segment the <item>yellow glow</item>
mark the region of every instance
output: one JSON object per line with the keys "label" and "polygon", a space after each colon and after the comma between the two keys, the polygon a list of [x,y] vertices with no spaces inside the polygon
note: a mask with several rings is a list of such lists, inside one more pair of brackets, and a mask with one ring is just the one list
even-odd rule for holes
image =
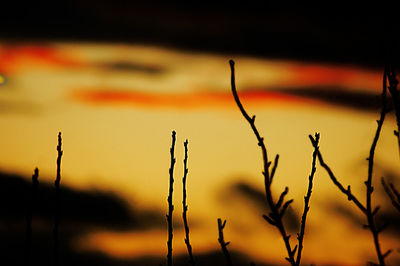
{"label": "yellow glow", "polygon": [[[227,219],[226,237],[231,243],[229,247],[243,252],[258,260],[280,263],[284,263],[285,250],[277,233],[261,218],[262,210],[250,210],[249,206],[238,198],[231,199],[227,205],[219,197],[224,197],[233,183],[239,180],[253,185],[262,191],[263,185],[261,154],[255,138],[230,96],[230,87],[228,58],[219,55],[188,53],[155,47],[115,45],[73,44],[57,43],[45,47],[33,46],[10,47],[0,44],[0,73],[6,73],[8,81],[0,91],[0,100],[11,103],[30,103],[33,109],[0,113],[0,169],[30,175],[34,167],[39,166],[42,180],[53,181],[55,172],[56,140],[58,130],[63,132],[62,184],[78,188],[93,188],[113,191],[124,197],[137,207],[154,207],[165,214],[168,182],[170,135],[173,129],[177,131],[175,201],[176,220],[181,214],[181,183],[183,152],[183,141],[189,138],[189,169],[188,184],[189,218],[196,225],[191,228],[191,236],[194,252],[202,253],[218,249],[216,218]],[[249,113],[257,115],[256,123],[265,140],[271,159],[278,152],[281,157],[273,187],[276,198],[287,184],[297,212],[302,210],[311,161],[312,148],[307,135],[321,131],[321,150],[326,160],[343,183],[352,185],[353,190],[363,196],[363,182],[367,174],[365,161],[376,126],[378,114],[353,110],[314,100],[279,95],[271,98],[266,97],[273,90],[311,86],[316,87],[340,87],[344,90],[379,93],[381,82],[380,73],[366,69],[296,62],[237,57],[236,61],[239,92]],[[341,218],[327,212],[326,201],[334,200],[347,205],[347,199],[334,188],[325,173],[318,169],[313,192],[304,252],[305,261],[317,264],[359,264],[374,256],[370,235]],[[129,257],[166,254],[166,232],[161,230],[125,232],[97,231],[79,238],[80,248],[101,251],[116,257]],[[397,147],[393,133],[394,118],[389,115],[383,129],[376,156],[378,162],[385,162],[390,169],[398,173]],[[111,67],[119,62],[161,68],[161,73],[152,74],[142,70],[129,70]],[[174,236],[174,252],[183,254],[185,250],[182,230],[176,229]],[[388,247],[396,247],[400,243],[386,234],[381,241]],[[248,91],[258,92],[257,97],[249,97]],[[400,255],[394,254],[388,259],[394,261]],[[93,99],[100,92],[106,97]]]}

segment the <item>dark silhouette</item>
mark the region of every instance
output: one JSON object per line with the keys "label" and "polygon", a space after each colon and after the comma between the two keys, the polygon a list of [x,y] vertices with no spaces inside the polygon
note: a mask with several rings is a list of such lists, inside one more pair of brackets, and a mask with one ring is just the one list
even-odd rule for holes
{"label": "dark silhouette", "polygon": [[[264,141],[255,125],[255,115],[251,117],[248,115],[239,99],[236,88],[235,81],[234,61],[230,60],[229,62],[231,70],[231,85],[232,91],[235,101],[243,116],[249,123],[258,142],[258,144],[261,148],[263,160],[264,169],[263,173],[264,177],[265,193],[267,203],[270,209],[269,215],[263,215],[263,218],[269,223],[278,229],[284,242],[288,255],[285,259],[292,265],[300,265],[301,256],[301,252],[303,248],[303,243],[305,228],[306,218],[309,208],[308,204],[311,196],[313,177],[315,173],[315,159],[318,152],[318,145],[319,135],[317,132],[315,141],[311,136],[314,148],[312,168],[309,180],[308,192],[305,198],[305,205],[301,223],[301,229],[298,235],[298,244],[292,249],[289,240],[291,236],[287,234],[287,231],[283,223],[283,216],[290,205],[293,201],[293,199],[287,200],[285,203],[285,196],[288,194],[289,188],[285,186],[285,190],[281,193],[277,202],[274,201],[271,189],[271,185],[275,174],[279,158],[279,155],[276,155],[271,171],[270,170],[271,163],[268,159],[267,150]],[[297,253],[297,257],[295,259],[297,248],[301,246]]]}
{"label": "dark silhouette", "polygon": [[313,184],[313,180],[316,170],[316,159],[319,148],[320,147],[318,147],[320,134],[319,133],[315,133],[315,141],[313,141],[314,151],[312,157],[312,165],[311,172],[309,176],[309,180],[307,193],[305,197],[304,198],[304,208],[301,221],[300,231],[297,238],[298,238],[298,249],[296,261],[296,265],[300,265],[301,258],[303,247],[303,243],[305,231],[305,229],[307,214],[309,210],[309,203],[311,196]]}
{"label": "dark silhouette", "polygon": [[58,141],[57,150],[58,154],[56,162],[57,164],[56,176],[55,185],[56,194],[55,205],[55,215],[54,232],[53,230],[54,236],[54,265],[57,266],[59,263],[59,226],[60,204],[60,192],[61,170],[61,159],[63,152],[61,148],[62,144],[61,132],[59,132],[58,135]]}
{"label": "dark silhouette", "polygon": [[173,233],[172,216],[174,207],[173,204],[173,187],[174,179],[173,175],[174,167],[176,160],[174,157],[174,153],[176,138],[176,132],[172,130],[172,142],[170,150],[171,160],[171,164],[169,170],[169,192],[167,200],[168,204],[168,214],[166,215],[168,226],[168,235],[167,246],[168,250],[167,257],[167,264],[168,266],[172,266],[172,245]]}
{"label": "dark silhouette", "polygon": [[226,221],[225,219],[223,223],[220,218],[217,219],[218,227],[218,231],[219,235],[218,242],[220,243],[221,249],[225,257],[227,266],[232,266],[232,263],[230,254],[227,248],[230,242],[225,242],[224,238],[223,229],[224,229],[226,225]]}
{"label": "dark silhouette", "polygon": [[183,206],[183,213],[182,215],[184,224],[185,232],[185,237],[184,241],[187,247],[189,257],[189,261],[192,266],[196,265],[195,264],[194,258],[192,252],[192,247],[190,243],[189,234],[189,228],[187,218],[187,213],[188,207],[186,203],[187,198],[186,187],[186,182],[188,171],[187,165],[188,153],[188,141],[187,139],[184,143],[185,152],[184,163],[184,174],[182,179],[183,187],[183,198],[182,202]]}
{"label": "dark silhouette", "polygon": [[[382,101],[381,111],[380,118],[377,122],[377,128],[370,150],[368,159],[368,174],[366,182],[365,180],[366,190],[366,207],[352,194],[350,186],[346,189],[343,186],[337,179],[331,170],[328,166],[323,160],[321,153],[318,150],[318,158],[321,165],[328,173],[331,179],[336,186],[347,196],[349,201],[353,201],[355,204],[362,212],[365,216],[367,220],[367,224],[366,226],[370,231],[373,237],[376,251],[379,263],[379,265],[384,266],[385,264],[385,258],[390,254],[391,250],[389,250],[384,253],[382,253],[379,241],[379,234],[384,228],[377,228],[375,221],[375,217],[379,210],[379,206],[372,208],[372,195],[374,188],[372,184],[372,180],[374,160],[375,150],[380,134],[384,120],[387,111],[386,102],[387,86],[388,74],[388,70],[385,66],[383,78]],[[314,145],[315,140],[310,136],[311,141]]]}
{"label": "dark silhouette", "polygon": [[28,204],[28,210],[26,228],[26,239],[25,252],[24,257],[25,265],[29,265],[30,264],[32,237],[32,224],[33,208],[36,202],[36,197],[38,186],[38,180],[39,172],[38,168],[35,168],[34,173],[32,176],[32,181],[31,196],[30,201]]}

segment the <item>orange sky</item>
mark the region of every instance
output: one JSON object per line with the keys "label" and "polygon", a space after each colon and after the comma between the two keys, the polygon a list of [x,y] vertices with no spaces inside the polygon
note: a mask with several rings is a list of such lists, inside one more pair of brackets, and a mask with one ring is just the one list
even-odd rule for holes
{"label": "orange sky", "polygon": [[[217,248],[216,237],[216,218],[221,217],[228,220],[226,236],[231,242],[231,248],[240,250],[259,260],[283,263],[284,249],[278,234],[261,219],[262,212],[254,214],[244,202],[234,197],[226,205],[218,197],[224,189],[240,180],[262,190],[261,154],[249,127],[234,104],[230,89],[228,58],[214,54],[188,53],[156,47],[122,45],[57,43],[21,45],[0,43],[0,73],[6,77],[7,83],[0,88],[0,100],[13,108],[0,113],[1,133],[0,168],[29,176],[34,166],[38,166],[45,180],[52,181],[55,169],[55,143],[57,132],[61,129],[64,139],[63,184],[77,188],[108,190],[115,192],[138,206],[152,206],[165,213],[168,178],[170,134],[173,128],[178,134],[176,178],[180,180],[183,140],[189,138],[189,220],[195,224],[192,229],[194,251],[203,252]],[[317,131],[321,133],[321,149],[327,161],[345,184],[351,184],[355,192],[364,195],[362,181],[367,171],[363,159],[367,154],[378,114],[356,111],[324,102],[280,93],[278,89],[322,86],[327,90],[337,88],[348,91],[380,92],[381,76],[380,71],[355,67],[242,57],[235,57],[239,94],[249,113],[257,115],[256,123],[265,138],[270,158],[279,152],[281,159],[274,186],[276,193],[290,183],[290,196],[295,199],[295,211],[301,211],[309,171],[312,149],[307,136]],[[304,254],[305,261],[321,263],[357,264],[374,255],[368,232],[356,227],[344,218],[327,211],[327,202],[334,200],[347,205],[346,199],[331,185],[324,172],[318,169],[309,217],[309,234],[306,238]],[[166,234],[161,230],[124,232],[96,231],[77,240],[82,248],[101,251],[116,257],[150,254],[164,255]],[[383,130],[377,153],[378,161],[383,161],[385,167],[398,173],[398,161],[393,128],[393,117],[389,116]],[[157,66],[164,70],[155,74],[136,69],[122,69],[112,66],[121,62],[132,65]],[[181,229],[176,229],[176,252],[185,252]],[[393,247],[399,243],[393,235],[385,234],[382,241],[386,247]],[[176,193],[176,215],[179,220],[181,194]],[[176,182],[176,192],[181,190],[180,182]],[[32,109],[17,109],[28,104]],[[394,253],[393,260],[400,256]],[[357,235],[348,240],[350,234]]]}

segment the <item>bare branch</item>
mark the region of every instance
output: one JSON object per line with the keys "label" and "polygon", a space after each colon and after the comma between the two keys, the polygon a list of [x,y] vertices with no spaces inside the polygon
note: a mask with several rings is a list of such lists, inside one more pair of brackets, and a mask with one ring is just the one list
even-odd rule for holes
{"label": "bare branch", "polygon": [[[244,108],[241,102],[237,93],[235,81],[235,76],[234,61],[230,60],[229,62],[231,70],[231,85],[232,93],[234,97],[236,103],[240,111],[249,124],[257,140],[257,142],[261,149],[264,169],[263,168],[264,181],[266,197],[267,202],[271,210],[272,215],[269,216],[275,218],[272,220],[269,218],[264,217],[270,224],[275,226],[279,231],[284,241],[285,247],[287,251],[288,256],[288,260],[291,265],[295,265],[295,261],[290,244],[289,239],[287,235],[286,230],[282,222],[281,214],[274,201],[270,187],[272,179],[271,178],[272,174],[274,174],[276,169],[271,171],[270,174],[269,168],[271,163],[268,159],[267,150],[264,141],[255,125],[255,116],[250,117]],[[276,158],[274,167],[276,168],[278,162],[278,158]],[[287,203],[287,207],[291,202]]]}
{"label": "bare branch", "polygon": [[167,264],[168,266],[172,266],[172,246],[173,232],[172,217],[174,208],[172,199],[173,197],[173,187],[174,179],[173,175],[174,167],[176,159],[174,157],[174,153],[176,138],[176,132],[172,130],[172,142],[170,150],[171,162],[171,164],[169,170],[169,194],[167,200],[169,209],[168,210],[168,214],[166,215],[168,226],[168,236],[167,245],[168,249],[167,258]]}
{"label": "bare branch", "polygon": [[226,220],[224,220],[223,224],[220,218],[217,219],[218,225],[218,229],[219,235],[218,242],[220,243],[221,249],[225,257],[227,265],[230,266],[232,266],[232,263],[229,251],[228,252],[227,246],[228,246],[230,242],[225,242],[224,237],[223,230],[226,224]]}
{"label": "bare branch", "polygon": [[187,218],[187,213],[188,207],[186,203],[187,198],[186,189],[186,182],[188,171],[187,164],[188,154],[188,141],[187,139],[184,143],[185,152],[184,163],[184,174],[182,179],[183,187],[183,198],[182,202],[183,206],[183,214],[182,214],[184,225],[185,233],[185,237],[184,241],[187,247],[189,257],[189,261],[192,266],[196,265],[195,264],[194,258],[192,252],[192,247],[190,243],[189,234],[189,228]]}
{"label": "bare branch", "polygon": [[63,154],[62,147],[62,141],[61,132],[59,132],[58,135],[58,141],[57,150],[58,154],[56,162],[57,166],[56,174],[55,187],[56,192],[55,207],[55,220],[53,232],[54,246],[54,265],[57,266],[59,262],[59,241],[58,236],[59,228],[59,224],[60,202],[60,193],[61,171],[61,158]]}
{"label": "bare branch", "polygon": [[314,150],[312,156],[312,161],[311,172],[309,176],[308,188],[306,196],[304,198],[304,208],[301,221],[300,230],[299,234],[298,235],[298,245],[299,247],[296,260],[296,265],[300,265],[303,246],[304,235],[305,233],[305,229],[307,214],[309,210],[309,203],[311,196],[313,184],[313,180],[316,170],[316,162],[317,156],[319,149],[319,141],[320,135],[319,133],[315,133],[315,141],[313,142]]}
{"label": "bare branch", "polygon": [[279,154],[277,154],[274,160],[274,164],[271,171],[270,180],[270,184],[272,183],[273,179],[274,176],[276,171],[279,159]]}

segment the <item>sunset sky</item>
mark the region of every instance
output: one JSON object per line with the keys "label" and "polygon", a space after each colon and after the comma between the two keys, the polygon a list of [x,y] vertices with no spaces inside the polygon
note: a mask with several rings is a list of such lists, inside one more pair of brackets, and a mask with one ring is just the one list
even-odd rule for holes
{"label": "sunset sky", "polygon": [[[375,57],[370,60],[355,59],[332,61],[323,52],[317,60],[304,60],[299,56],[269,56],[271,51],[259,55],[233,49],[225,53],[216,48],[199,49],[148,41],[96,40],[92,39],[64,40],[48,38],[44,29],[40,38],[28,40],[0,37],[0,168],[4,198],[21,193],[13,184],[15,180],[30,180],[34,167],[40,168],[40,182],[49,189],[55,178],[57,134],[63,132],[62,186],[67,189],[65,198],[71,197],[71,208],[83,214],[82,218],[70,216],[67,210],[60,230],[75,232],[75,227],[84,226],[68,239],[72,254],[100,254],[115,264],[153,257],[154,266],[165,262],[167,234],[166,222],[171,136],[173,129],[177,132],[174,198],[174,256],[186,256],[181,215],[182,210],[183,142],[189,140],[188,212],[194,256],[202,256],[219,250],[217,239],[217,218],[227,219],[225,238],[232,243],[228,247],[246,262],[285,264],[286,253],[282,240],[275,229],[263,220],[262,215],[267,212],[263,200],[262,156],[255,137],[236,105],[231,93],[229,59],[236,61],[236,78],[239,95],[248,113],[256,115],[256,124],[265,140],[270,158],[281,155],[272,189],[276,198],[289,185],[289,197],[294,199],[287,223],[294,242],[303,207],[313,150],[308,135],[321,132],[320,151],[343,185],[350,185],[361,201],[365,202],[365,182],[367,175],[367,158],[378,118],[383,69]],[[370,232],[362,228],[365,219],[332,183],[324,170],[317,164],[303,253],[304,263],[354,265],[376,260]],[[374,204],[382,204],[382,216],[389,217],[393,225],[381,234],[382,249],[395,249],[387,261],[393,264],[400,261],[399,219],[380,186],[379,178],[383,175],[399,185],[398,149],[394,135],[395,117],[389,112],[376,151]],[[0,216],[1,246],[7,246],[7,225],[19,217],[21,231],[25,230],[23,222],[24,213],[18,214],[5,204],[5,214]],[[51,224],[51,218],[40,212],[34,222],[38,232],[46,232],[46,224]],[[93,212],[116,217],[96,220],[94,214],[85,214],[85,206],[93,206]]]}

